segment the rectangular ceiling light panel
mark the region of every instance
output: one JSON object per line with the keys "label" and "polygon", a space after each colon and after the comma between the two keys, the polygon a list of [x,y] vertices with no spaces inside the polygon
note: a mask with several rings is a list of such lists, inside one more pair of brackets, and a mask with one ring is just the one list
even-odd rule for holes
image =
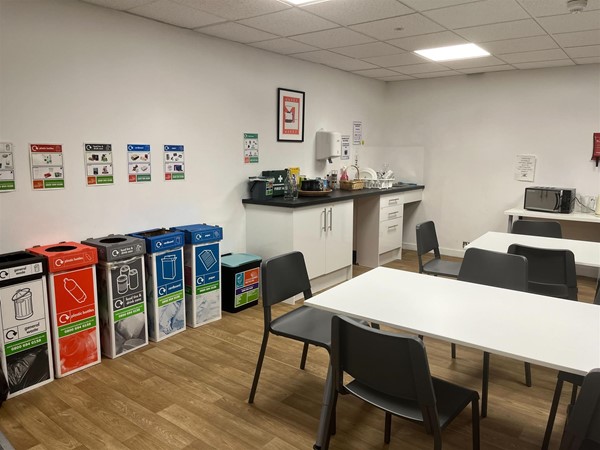
{"label": "rectangular ceiling light panel", "polygon": [[465,44],[443,47],[419,50],[414,52],[433,61],[447,61],[482,57],[491,55],[486,51],[475,44],[469,43],[471,44]]}

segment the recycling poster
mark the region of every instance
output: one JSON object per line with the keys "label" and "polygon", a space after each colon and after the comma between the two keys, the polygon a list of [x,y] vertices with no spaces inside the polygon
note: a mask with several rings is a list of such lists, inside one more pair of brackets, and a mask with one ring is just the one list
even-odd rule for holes
{"label": "recycling poster", "polygon": [[30,160],[33,190],[43,190],[64,189],[65,185],[63,161],[63,152],[61,144],[30,144]]}
{"label": "recycling poster", "polygon": [[13,158],[13,144],[6,142],[0,142],[0,192],[9,192],[15,190],[14,159]]}
{"label": "recycling poster", "polygon": [[128,173],[129,183],[150,182],[151,180],[151,150],[150,145],[144,144],[128,144],[127,147]]}
{"label": "recycling poster", "polygon": [[164,177],[165,181],[185,180],[184,146],[183,145],[164,145]]}
{"label": "recycling poster", "polygon": [[113,170],[112,145],[110,144],[84,143],[84,157],[86,172],[87,186],[93,186],[110,185],[114,183]]}
{"label": "recycling poster", "polygon": [[243,145],[244,149],[244,164],[259,163],[259,142],[257,133],[244,133]]}

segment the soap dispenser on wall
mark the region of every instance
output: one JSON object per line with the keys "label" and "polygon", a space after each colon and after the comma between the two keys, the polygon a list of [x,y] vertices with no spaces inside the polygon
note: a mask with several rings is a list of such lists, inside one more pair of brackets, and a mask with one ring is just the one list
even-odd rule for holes
{"label": "soap dispenser on wall", "polygon": [[341,156],[341,134],[342,133],[322,130],[318,130],[316,133],[316,160],[323,160],[327,159],[331,164],[332,158]]}

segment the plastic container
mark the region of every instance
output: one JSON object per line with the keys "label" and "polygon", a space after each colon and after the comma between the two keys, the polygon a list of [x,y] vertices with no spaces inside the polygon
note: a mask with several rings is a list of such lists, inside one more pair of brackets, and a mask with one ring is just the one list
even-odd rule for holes
{"label": "plastic container", "polygon": [[45,258],[22,251],[0,255],[0,364],[8,382],[9,390],[9,398],[46,384],[54,379],[46,280],[45,276],[47,271]]}
{"label": "plastic container", "polygon": [[109,358],[115,358],[147,345],[148,341],[148,325],[146,308],[145,269],[144,261],[145,249],[145,244],[144,240],[130,236],[118,235],[111,235],[99,238],[90,238],[82,243],[97,248],[99,260],[96,271],[98,283],[98,295],[101,343],[102,353]]}
{"label": "plastic container", "polygon": [[26,251],[43,256],[47,259],[49,273],[48,278],[48,285],[55,372],[57,378],[77,372],[100,362],[101,358],[100,340],[98,322],[98,307],[96,291],[96,280],[95,265],[98,261],[96,248],[75,242],[62,242],[55,244],[32,247]]}
{"label": "plastic container", "polygon": [[151,341],[160,341],[185,330],[186,326],[186,314],[184,297],[183,266],[183,254],[184,236],[182,232],[161,228],[133,233],[129,235],[144,240],[146,247],[146,301],[148,320],[148,336]]}
{"label": "plastic container", "polygon": [[256,255],[243,253],[223,255],[221,260],[223,282],[222,297],[222,309],[227,312],[236,313],[253,306],[258,303],[260,288],[259,284],[260,276],[260,266],[262,258]]}
{"label": "plastic container", "polygon": [[203,224],[194,224],[172,228],[185,234],[184,258],[186,311],[186,322],[188,326],[195,327],[221,319],[221,271],[219,243],[223,237],[222,227]]}

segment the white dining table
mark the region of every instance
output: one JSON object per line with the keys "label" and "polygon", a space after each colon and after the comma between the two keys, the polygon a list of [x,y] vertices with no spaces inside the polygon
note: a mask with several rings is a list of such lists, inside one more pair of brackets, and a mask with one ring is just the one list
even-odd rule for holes
{"label": "white dining table", "polygon": [[[305,305],[375,323],[383,324],[415,334],[431,337],[527,362],[580,375],[600,366],[600,307],[588,303],[568,301],[544,296],[409,272],[382,267],[378,267],[364,274],[336,286],[305,301]],[[325,435],[324,415],[331,396],[326,383],[320,424],[315,448],[321,448]]]}
{"label": "white dining table", "polygon": [[467,249],[471,247],[500,252],[506,252],[511,244],[517,244],[535,247],[553,249],[567,249],[572,251],[574,255],[576,264],[589,267],[600,268],[600,242],[596,242],[526,235],[498,232],[487,232],[466,246]]}

